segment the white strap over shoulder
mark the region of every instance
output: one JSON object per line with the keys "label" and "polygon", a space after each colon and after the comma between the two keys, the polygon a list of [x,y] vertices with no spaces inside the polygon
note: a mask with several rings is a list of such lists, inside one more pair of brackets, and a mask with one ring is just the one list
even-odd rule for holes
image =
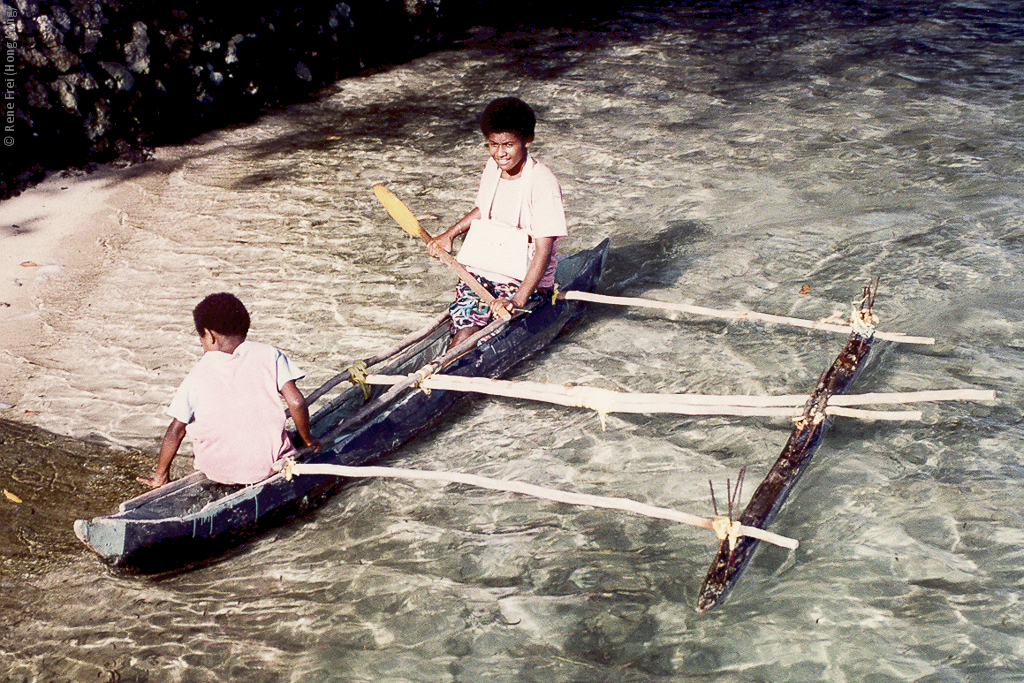
{"label": "white strap over shoulder", "polygon": [[[519,211],[516,228],[522,226],[525,207],[528,200],[528,192],[532,185],[532,173],[534,165],[532,158],[528,151],[525,158],[523,169],[520,176],[520,184]],[[494,170],[493,179],[488,194],[490,198],[487,204],[487,214],[485,218],[490,219],[497,190],[501,177],[501,170],[494,164]],[[489,162],[494,163],[490,158]]]}
{"label": "white strap over shoulder", "polygon": [[526,203],[528,199],[528,193],[532,183],[532,172],[534,164],[529,152],[527,152],[525,158],[520,180],[519,214],[517,220],[517,227],[523,227],[523,216]]}

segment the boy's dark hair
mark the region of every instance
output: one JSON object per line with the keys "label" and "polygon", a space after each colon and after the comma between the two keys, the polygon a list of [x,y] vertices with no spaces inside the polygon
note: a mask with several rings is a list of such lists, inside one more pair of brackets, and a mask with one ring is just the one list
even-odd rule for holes
{"label": "boy's dark hair", "polygon": [[193,317],[198,335],[203,335],[206,330],[212,331],[224,335],[236,335],[247,336],[250,324],[250,316],[243,303],[232,294],[223,292],[210,295],[203,299],[193,310]]}
{"label": "boy's dark hair", "polygon": [[484,135],[488,136],[493,133],[511,132],[516,134],[525,140],[534,136],[536,120],[535,114],[532,108],[520,99],[513,97],[506,97],[497,99],[488,104],[483,113],[481,121],[481,129]]}

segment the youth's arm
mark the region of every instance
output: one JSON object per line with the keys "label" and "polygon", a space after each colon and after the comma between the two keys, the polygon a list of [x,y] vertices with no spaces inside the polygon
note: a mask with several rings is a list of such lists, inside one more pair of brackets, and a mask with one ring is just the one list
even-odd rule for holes
{"label": "youth's arm", "polygon": [[162,441],[155,473],[152,478],[137,477],[137,481],[152,488],[156,488],[168,483],[170,479],[170,466],[186,433],[186,424],[174,417],[168,427]]}
{"label": "youth's arm", "polygon": [[320,449],[320,443],[313,440],[309,426],[309,412],[305,399],[293,380],[289,380],[282,387],[280,391],[288,406],[290,414],[295,424],[297,431],[305,446],[313,446],[315,451]]}
{"label": "youth's arm", "polygon": [[474,207],[474,209],[446,231],[431,239],[427,246],[429,254],[437,258],[439,249],[451,253],[453,246],[454,238],[468,231],[473,220],[480,218],[482,214],[479,207]]}
{"label": "youth's arm", "polygon": [[540,228],[541,237],[534,234],[534,255],[529,265],[525,276],[511,303],[517,308],[523,308],[546,273],[554,251],[557,237],[567,235],[565,216],[561,190],[557,180],[550,170],[538,163],[534,165],[535,171],[533,185],[531,189],[532,228]]}
{"label": "youth's arm", "polygon": [[551,237],[534,238],[535,244],[534,255],[530,263],[526,274],[511,302],[515,308],[523,308],[530,296],[534,291],[546,272],[554,248],[555,238]]}

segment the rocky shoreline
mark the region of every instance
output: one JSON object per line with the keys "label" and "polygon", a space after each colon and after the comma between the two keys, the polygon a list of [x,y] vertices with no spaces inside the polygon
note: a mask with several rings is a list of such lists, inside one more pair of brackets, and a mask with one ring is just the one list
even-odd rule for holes
{"label": "rocky shoreline", "polygon": [[[293,7],[262,1],[237,5],[207,0],[188,0],[172,3],[127,3],[116,0],[4,0],[0,2],[0,26],[3,30],[4,154],[0,160],[0,199],[11,197],[42,178],[46,171],[121,159],[140,160],[152,146],[184,141],[211,129],[252,120],[264,112],[309,99],[335,80],[408,60],[465,38],[471,25],[498,26],[510,16],[479,0],[320,0]],[[517,23],[528,17],[534,22],[568,17],[569,10],[552,3],[526,3],[514,12]]]}

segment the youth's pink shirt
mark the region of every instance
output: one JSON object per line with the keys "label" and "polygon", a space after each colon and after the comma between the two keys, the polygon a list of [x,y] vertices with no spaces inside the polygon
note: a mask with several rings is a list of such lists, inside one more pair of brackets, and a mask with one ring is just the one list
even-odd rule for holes
{"label": "youth's pink shirt", "polygon": [[[515,180],[500,179],[500,172],[495,161],[490,157],[482,174],[475,204],[484,218],[492,218],[507,224],[525,229],[534,237],[554,237],[555,241],[547,270],[537,286],[541,288],[553,287],[557,262],[556,253],[558,239],[568,235],[561,188],[556,177],[546,165],[537,162],[531,170],[531,188],[521,208],[519,201],[521,194],[519,186],[523,176]],[[479,273],[496,282],[514,281],[498,273]],[[533,163],[532,156],[528,162]],[[522,212],[520,221],[520,207]]]}
{"label": "youth's pink shirt", "polygon": [[261,481],[273,474],[273,462],[295,451],[285,430],[286,419],[279,389],[289,380],[301,379],[304,375],[276,348],[267,344],[245,341],[231,354],[218,351],[207,352],[183,381],[168,410],[168,414],[184,423],[193,443],[196,467],[212,480],[227,484],[249,484]]}

